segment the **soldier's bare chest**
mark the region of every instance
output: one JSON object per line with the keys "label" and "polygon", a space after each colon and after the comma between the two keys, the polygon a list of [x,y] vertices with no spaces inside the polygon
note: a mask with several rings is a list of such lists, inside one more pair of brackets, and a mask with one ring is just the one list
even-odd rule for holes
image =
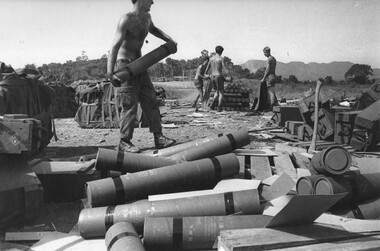
{"label": "soldier's bare chest", "polygon": [[127,35],[139,38],[144,38],[147,36],[151,22],[151,21],[150,17],[144,16],[132,16],[130,20],[131,25],[129,27],[127,31]]}

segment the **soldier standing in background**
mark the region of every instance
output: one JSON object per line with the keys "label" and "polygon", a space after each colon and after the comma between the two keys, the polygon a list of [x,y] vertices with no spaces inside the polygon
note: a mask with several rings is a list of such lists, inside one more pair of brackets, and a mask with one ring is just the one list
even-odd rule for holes
{"label": "soldier standing in background", "polygon": [[194,84],[198,91],[198,94],[194,102],[192,107],[195,108],[197,108],[197,103],[199,98],[201,102],[202,102],[204,98],[203,91],[204,82],[205,78],[204,74],[208,63],[209,61],[208,53],[206,54],[202,52],[202,59],[206,60],[203,63],[197,67],[196,74],[194,80]]}
{"label": "soldier standing in background", "polygon": [[[213,102],[217,102],[215,101],[218,100],[218,109],[217,107],[218,112],[222,112],[222,106],[224,91],[224,82],[223,69],[229,74],[230,74],[228,69],[225,66],[224,62],[224,58],[221,56],[224,50],[223,46],[218,45],[215,49],[216,54],[212,57],[211,57],[209,62],[205,71],[206,74],[210,68],[211,70],[211,76],[210,74],[211,82],[211,86],[214,86],[215,90],[215,93]],[[204,105],[204,107],[207,108],[207,103],[205,100]]]}
{"label": "soldier standing in background", "polygon": [[275,84],[276,77],[275,73],[276,67],[276,59],[271,55],[271,51],[270,47],[266,46],[263,50],[265,57],[267,57],[265,73],[261,81],[262,84],[266,84],[269,101],[269,105],[270,105],[269,109],[272,110],[275,105],[277,104],[277,100],[274,88]]}

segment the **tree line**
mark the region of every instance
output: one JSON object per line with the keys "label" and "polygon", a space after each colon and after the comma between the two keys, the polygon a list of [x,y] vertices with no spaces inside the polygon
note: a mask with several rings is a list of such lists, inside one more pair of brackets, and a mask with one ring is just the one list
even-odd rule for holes
{"label": "tree line", "polygon": [[[38,68],[32,64],[25,65],[25,68],[34,69],[38,70],[44,77],[44,82],[59,82],[68,85],[75,81],[82,80],[105,80],[107,77],[107,54],[103,55],[101,58],[90,60],[83,50],[81,55],[77,57],[75,61],[70,60],[64,63],[54,63],[44,64]],[[186,60],[182,59],[178,60],[170,58],[166,58],[165,62],[160,62],[147,69],[153,81],[171,81],[178,77],[189,81],[193,79],[195,75],[197,67],[203,62],[203,58],[200,56],[195,58]],[[346,82],[354,82],[360,84],[370,84],[369,76],[373,76],[373,70],[370,65],[360,64],[354,64],[346,73],[344,77]],[[264,75],[265,67],[260,68],[255,72],[251,73],[248,69],[244,69],[239,65],[235,65],[229,57],[224,57],[226,67],[229,69],[233,79],[261,79]],[[281,76],[277,76],[277,83],[297,83],[295,84],[309,83],[309,81],[299,81],[296,76],[291,74],[287,79]],[[326,84],[336,84],[337,82],[327,75],[324,79]]]}

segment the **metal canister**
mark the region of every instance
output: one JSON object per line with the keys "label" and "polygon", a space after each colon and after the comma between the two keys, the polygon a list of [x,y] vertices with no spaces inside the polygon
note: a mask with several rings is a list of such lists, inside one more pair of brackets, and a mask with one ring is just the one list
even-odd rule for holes
{"label": "metal canister", "polygon": [[314,188],[315,182],[320,178],[324,176],[320,175],[311,175],[313,176],[309,176],[301,177],[297,180],[296,189],[298,195],[310,195],[315,194]]}
{"label": "metal canister", "polygon": [[340,175],[346,172],[350,167],[352,162],[352,158],[349,152],[344,148],[337,146],[332,146],[322,151],[317,153],[313,156],[311,160],[312,166],[318,173],[325,174],[336,175]]}

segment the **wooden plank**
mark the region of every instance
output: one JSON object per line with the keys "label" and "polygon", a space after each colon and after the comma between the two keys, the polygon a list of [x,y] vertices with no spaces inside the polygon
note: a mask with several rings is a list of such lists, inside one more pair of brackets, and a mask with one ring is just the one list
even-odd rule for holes
{"label": "wooden plank", "polygon": [[290,158],[289,154],[283,154],[279,153],[277,157],[274,157],[275,168],[278,175],[280,175],[285,172],[286,173],[293,179],[297,179],[297,175],[296,170]]}
{"label": "wooden plank", "polygon": [[264,180],[272,176],[272,171],[270,165],[269,159],[266,157],[259,157],[251,156],[250,159],[250,169],[251,175],[253,179]]}
{"label": "wooden plank", "polygon": [[234,176],[234,178],[241,179],[245,179],[245,170],[250,167],[245,166],[247,165],[246,162],[247,162],[246,157],[245,155],[238,155],[237,158],[239,162],[239,173]]}
{"label": "wooden plank", "polygon": [[281,139],[290,141],[294,142],[298,142],[298,137],[287,133],[273,133],[274,136]]}
{"label": "wooden plank", "polygon": [[270,201],[274,199],[285,195],[295,186],[295,182],[285,173],[284,173],[279,177],[278,177],[274,183],[270,186],[263,186],[261,195],[262,199],[266,201]]}
{"label": "wooden plank", "polygon": [[299,152],[299,153],[303,152],[307,152],[305,148],[298,147],[292,146],[287,143],[275,143],[275,151],[278,152],[292,154],[294,152]]}
{"label": "wooden plank", "polygon": [[227,192],[239,191],[246,190],[257,189],[261,181],[255,180],[232,179],[227,179],[221,181],[216,185],[214,189],[203,190],[184,192],[153,195],[148,196],[148,200],[151,201],[167,200],[174,199],[185,198],[197,196],[211,195],[215,194],[219,194]]}
{"label": "wooden plank", "polygon": [[[380,250],[380,234],[375,236],[365,237],[359,238],[355,238],[341,241],[337,241],[329,243],[324,243],[308,245],[298,247],[286,248],[280,250],[287,251],[309,251],[332,250],[348,250],[352,251],[361,250]],[[274,249],[277,250],[279,249]]]}
{"label": "wooden plank", "polygon": [[71,173],[74,174],[83,170],[87,170],[90,168],[95,166],[95,164],[96,160],[92,160],[88,161],[81,162],[65,161],[43,161],[33,166],[32,169],[36,174],[67,174]]}
{"label": "wooden plank", "polygon": [[361,235],[344,231],[340,228],[317,225],[307,225],[309,226],[288,227],[275,229],[259,228],[253,229],[225,230],[221,231],[220,236],[218,239],[218,246],[219,250],[231,251],[254,250],[264,250],[280,248],[287,248],[313,244],[325,242],[339,241],[344,240],[362,237]]}
{"label": "wooden plank", "polygon": [[341,226],[346,230],[350,232],[358,233],[369,232],[380,232],[380,220],[369,220],[351,219],[347,219],[341,223]]}
{"label": "wooden plank", "polygon": [[338,201],[344,197],[346,193],[342,194],[330,195],[300,195],[292,197],[289,203],[284,206],[280,211],[265,227],[276,227],[296,225],[304,225],[313,223],[317,218],[325,212]]}
{"label": "wooden plank", "polygon": [[6,232],[5,235],[5,241],[38,241],[47,235],[52,235],[50,234],[55,232]]}
{"label": "wooden plank", "polygon": [[316,175],[317,173],[312,166],[311,161],[310,159],[303,155],[295,152],[296,153],[292,153],[291,158],[293,159],[297,169],[304,169],[309,171],[312,175]]}
{"label": "wooden plank", "polygon": [[366,157],[361,157],[363,158],[356,158],[357,163],[361,174],[371,173],[375,173],[380,172],[380,158],[376,158],[374,157],[370,158]]}
{"label": "wooden plank", "polygon": [[236,154],[236,155],[240,155],[257,156],[261,157],[264,156],[277,156],[277,153],[274,152],[268,149],[237,149],[232,152]]}
{"label": "wooden plank", "polygon": [[30,251],[30,247],[29,246],[13,243],[8,242],[0,241],[0,250],[15,251]]}
{"label": "wooden plank", "polygon": [[262,182],[258,180],[252,180],[232,179],[225,179],[218,182],[218,183],[214,188],[213,190],[232,191],[243,190],[259,189],[258,188],[260,184]]}
{"label": "wooden plank", "polygon": [[82,236],[76,235],[63,233],[53,234],[44,236],[40,241],[34,244],[31,248],[31,250],[36,251],[56,250],[75,251],[81,250],[102,251],[106,251],[107,249],[104,239],[100,239],[86,240],[81,237]]}

